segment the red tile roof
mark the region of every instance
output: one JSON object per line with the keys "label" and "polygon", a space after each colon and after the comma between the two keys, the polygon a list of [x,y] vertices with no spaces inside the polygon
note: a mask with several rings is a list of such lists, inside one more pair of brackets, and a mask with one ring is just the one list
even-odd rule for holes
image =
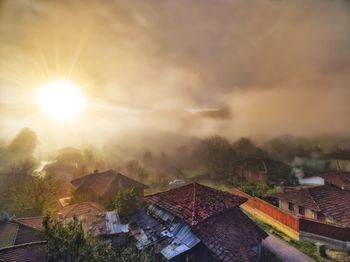
{"label": "red tile roof", "polygon": [[59,218],[61,219],[65,219],[70,218],[74,216],[78,217],[84,215],[91,215],[100,213],[105,211],[104,207],[98,203],[94,202],[82,202],[84,203],[79,203],[67,206],[63,208],[57,213]]}
{"label": "red tile roof", "polygon": [[25,217],[21,218],[16,218],[15,221],[20,224],[27,226],[34,229],[38,229],[42,226],[43,218],[44,217]]}
{"label": "red tile roof", "polygon": [[84,190],[91,190],[95,192],[99,196],[104,195],[116,181],[121,182],[121,184],[127,184],[127,188],[140,188],[144,189],[149,187],[141,183],[119,173],[113,170],[109,170],[107,171],[98,173],[96,172],[79,178],[71,181],[71,183],[75,188],[77,190],[81,189]]}
{"label": "red tile roof", "polygon": [[258,251],[256,248],[262,239],[266,238],[267,234],[257,226],[237,207],[227,211],[220,215],[208,219],[194,227],[194,232],[200,239],[214,254],[220,261],[231,262],[257,261],[259,257]]}
{"label": "red tile roof", "polygon": [[0,250],[0,261],[11,262],[17,262],[21,261],[32,262],[43,262],[48,260],[47,244],[44,240],[39,242],[35,242],[18,245],[10,247],[2,248]]}
{"label": "red tile roof", "polygon": [[334,186],[328,185],[320,186],[297,190],[289,191],[282,193],[274,194],[277,198],[317,211],[321,212],[328,217],[333,220],[338,224],[345,226],[350,226],[350,191],[342,190]]}
{"label": "red tile roof", "polygon": [[326,182],[335,186],[341,189],[350,191],[350,172],[333,172],[329,173],[321,174],[320,177],[322,177]]}
{"label": "red tile roof", "polygon": [[246,201],[246,199],[242,197],[233,195],[229,193],[213,189],[196,183],[192,183],[184,186],[145,197],[145,200],[164,209],[184,220],[191,225],[195,225],[212,216],[217,215],[231,208],[237,207]]}

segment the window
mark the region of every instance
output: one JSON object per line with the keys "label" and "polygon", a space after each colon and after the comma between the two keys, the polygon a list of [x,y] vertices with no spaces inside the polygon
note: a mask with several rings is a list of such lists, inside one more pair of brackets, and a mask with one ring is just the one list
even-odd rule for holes
{"label": "window", "polygon": [[288,208],[290,211],[294,211],[294,204],[289,202],[288,204]]}
{"label": "window", "polygon": [[298,209],[300,210],[298,210],[300,215],[303,215],[304,217],[305,213],[305,208],[301,206],[300,205]]}

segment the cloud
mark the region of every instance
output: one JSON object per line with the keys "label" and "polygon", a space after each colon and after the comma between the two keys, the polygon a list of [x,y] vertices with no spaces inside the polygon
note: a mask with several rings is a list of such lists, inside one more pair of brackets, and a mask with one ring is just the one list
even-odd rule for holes
{"label": "cloud", "polygon": [[[350,120],[346,119],[350,107],[344,97],[349,97],[350,69],[350,2],[345,0],[268,0],[240,1],[236,0],[206,1],[157,1],[54,1],[18,1],[3,0],[0,11],[0,93],[5,99],[0,99],[1,117],[0,122],[4,135],[18,127],[23,119],[23,124],[32,125],[40,120],[30,118],[37,113],[28,96],[43,82],[61,75],[71,78],[82,86],[93,101],[89,117],[90,121],[104,125],[113,133],[122,129],[129,130],[140,126],[189,135],[208,135],[215,133],[232,136],[249,135],[256,137],[266,137],[286,133],[312,135],[318,132],[349,132]],[[219,109],[218,113],[208,112],[194,118],[185,112],[193,108],[204,110],[210,108]],[[12,108],[15,103],[30,110],[15,112],[21,116],[14,119]],[[86,136],[101,137],[102,127],[96,127]],[[14,94],[27,95],[27,99],[16,101]],[[222,107],[230,108],[230,114],[220,114]]]}

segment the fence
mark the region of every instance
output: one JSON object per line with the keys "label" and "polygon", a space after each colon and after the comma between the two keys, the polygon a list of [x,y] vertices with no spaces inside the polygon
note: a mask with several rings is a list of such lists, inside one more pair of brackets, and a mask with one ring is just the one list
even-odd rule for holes
{"label": "fence", "polygon": [[[290,232],[283,230],[282,231],[288,235],[293,236],[293,232],[299,233],[301,231],[324,237],[341,241],[350,241],[350,227],[343,227],[302,218],[293,215],[288,213],[273,205],[259,198],[253,197],[237,189],[233,190],[233,194],[239,195],[248,199],[245,204],[251,210],[256,210],[271,218],[275,221],[277,221],[285,226],[291,230],[292,234],[288,234]],[[274,224],[268,223],[274,226]],[[298,236],[294,238],[298,238]]]}
{"label": "fence", "polygon": [[243,192],[238,190],[234,190],[234,194],[242,196],[248,199],[246,203],[245,204],[254,209],[256,209],[260,211],[286,226],[293,230],[298,232],[299,230],[299,218],[292,215],[267,202],[262,200],[262,199],[250,196]]}
{"label": "fence", "polygon": [[314,221],[306,219],[300,219],[299,223],[300,229],[300,231],[302,231],[329,238],[347,242],[350,241],[350,228],[346,227],[342,227],[328,224],[316,221]]}

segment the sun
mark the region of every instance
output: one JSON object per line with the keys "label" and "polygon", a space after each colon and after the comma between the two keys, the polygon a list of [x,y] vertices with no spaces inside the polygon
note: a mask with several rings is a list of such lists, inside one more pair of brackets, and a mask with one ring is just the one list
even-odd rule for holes
{"label": "sun", "polygon": [[53,119],[57,121],[63,122],[71,120],[75,118],[85,109],[86,105],[86,99],[80,88],[79,88],[73,83],[67,80],[56,80],[45,84],[38,90],[36,100],[39,107],[42,113]]}

